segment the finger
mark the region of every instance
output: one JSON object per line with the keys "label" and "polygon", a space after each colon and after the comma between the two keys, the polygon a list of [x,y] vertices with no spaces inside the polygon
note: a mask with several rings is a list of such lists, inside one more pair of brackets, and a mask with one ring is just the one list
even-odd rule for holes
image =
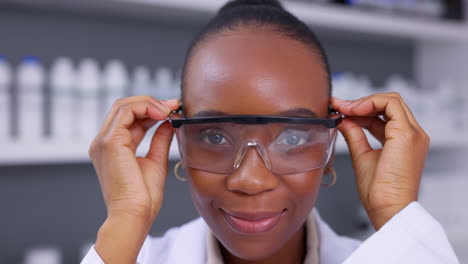
{"label": "finger", "polygon": [[169,148],[171,144],[175,129],[174,129],[169,121],[164,121],[158,128],[151,139],[150,147],[145,157],[149,159],[165,165],[167,164],[167,160],[169,153]]}
{"label": "finger", "polygon": [[364,128],[370,132],[372,136],[374,136],[382,145],[384,144],[386,140],[385,135],[385,128],[386,122],[384,122],[381,118],[377,117],[361,117],[353,116],[351,117],[347,117],[356,122],[360,127]]}
{"label": "finger", "polygon": [[120,107],[119,111],[110,126],[108,131],[102,136],[107,141],[112,141],[115,146],[125,146],[130,148],[134,153],[137,147],[140,143],[142,138],[141,134],[135,137],[132,133],[135,129],[131,130],[137,126],[141,126],[137,129],[144,133],[140,130],[147,131],[146,127],[143,127],[141,122],[137,122],[146,119],[151,119],[157,121],[163,120],[168,117],[168,112],[162,110],[153,104],[146,102],[134,102]]}
{"label": "finger", "polygon": [[109,128],[112,122],[122,106],[127,105],[132,103],[141,102],[153,103],[156,107],[158,107],[163,111],[170,111],[170,109],[167,109],[167,105],[164,104],[160,101],[151,96],[143,95],[139,96],[134,96],[117,100],[114,103],[112,107],[107,114],[103,124],[101,128],[100,134],[104,134]]}
{"label": "finger", "polygon": [[[364,97],[360,99],[352,101],[353,100],[344,100],[339,98],[333,97],[331,101],[333,106],[338,110],[338,108],[342,107],[346,108],[352,106],[350,105],[356,106],[360,104],[365,100],[372,96],[382,96],[392,98],[399,101],[407,117],[408,121],[413,127],[422,129],[416,120],[412,112],[401,96],[395,92],[391,92],[389,93],[375,94],[370,96]],[[376,115],[374,114],[384,115],[385,122],[390,120],[390,118],[384,110],[383,112],[373,113],[368,114],[371,115]]]}
{"label": "finger", "polygon": [[407,115],[410,122],[414,127],[422,129],[418,122],[416,120],[413,113],[412,112],[409,107],[404,100],[401,95],[395,92],[391,92],[389,93],[385,93],[385,95],[389,96],[394,97],[400,100],[403,107]]}
{"label": "finger", "polygon": [[[165,182],[168,172],[168,157],[174,131],[171,125],[167,120],[158,127],[152,139],[149,150],[145,158],[138,157],[138,160],[141,166],[144,179],[150,194],[154,202],[155,201],[162,200]],[[157,207],[155,211],[160,210]]]}
{"label": "finger", "polygon": [[138,145],[140,144],[148,130],[150,129],[159,122],[150,118],[145,118],[147,119],[137,120],[129,129],[132,136],[133,142]]}
{"label": "finger", "polygon": [[166,119],[169,113],[169,111],[164,110],[160,108],[152,103],[146,102],[137,102],[129,104],[120,107],[119,111],[114,119],[111,124],[110,130],[113,130],[123,128],[127,129],[134,125],[137,120],[140,121],[146,119],[151,119],[156,121],[160,121]]}
{"label": "finger", "polygon": [[352,159],[355,160],[360,156],[368,152],[373,150],[371,147],[363,130],[358,124],[349,118],[344,118],[338,127],[339,131],[343,134],[349,148]]}
{"label": "finger", "polygon": [[347,116],[377,116],[382,114],[385,115],[389,122],[394,121],[398,122],[402,126],[408,128],[412,125],[409,120],[405,110],[400,100],[394,97],[382,95],[383,94],[374,94],[349,103],[349,101],[336,102],[336,100],[332,101],[334,103],[333,107],[337,107],[335,109]]}
{"label": "finger", "polygon": [[160,101],[172,110],[175,110],[179,108],[180,104],[181,104],[180,99],[169,99],[171,100],[168,100]]}

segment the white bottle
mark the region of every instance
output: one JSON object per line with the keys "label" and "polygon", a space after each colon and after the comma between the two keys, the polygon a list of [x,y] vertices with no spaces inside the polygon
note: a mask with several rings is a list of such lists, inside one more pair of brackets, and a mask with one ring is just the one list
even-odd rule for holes
{"label": "white bottle", "polygon": [[75,74],[72,61],[70,58],[64,57],[59,57],[52,64],[50,75],[50,82],[51,88],[50,92],[51,96],[51,134],[54,141],[67,141],[77,136],[76,133],[78,126],[76,125],[77,115],[77,107],[73,91],[73,86],[75,83]]}
{"label": "white bottle", "polygon": [[143,66],[137,66],[134,70],[132,76],[131,94],[134,95],[150,95],[151,81],[150,73],[149,69]]}
{"label": "white bottle", "polygon": [[[461,96],[463,104],[462,108],[463,108],[461,115],[462,115],[461,121],[462,127],[462,134],[468,134],[468,77],[466,82],[465,80],[463,83],[463,85],[461,85],[461,91],[462,95]],[[467,137],[465,142],[468,142],[468,138]]]}
{"label": "white bottle", "polygon": [[62,255],[59,249],[55,247],[38,247],[36,248],[32,248],[26,251],[24,258],[24,264],[42,264],[46,263],[51,264],[61,264],[62,262]]}
{"label": "white bottle", "polygon": [[440,0],[425,0],[427,1],[422,1],[422,3],[418,3],[419,8],[420,6],[420,11],[423,16],[434,18],[441,18],[443,15],[445,10],[444,5],[444,3]]}
{"label": "white bottle", "polygon": [[333,89],[333,96],[335,96],[341,99],[350,100],[358,99],[360,97],[354,92],[360,87],[356,86],[356,79],[354,74],[350,72],[338,72],[334,74],[333,75],[332,83]]}
{"label": "white bottle", "polygon": [[181,97],[181,88],[182,82],[181,84],[182,69],[179,69],[177,72],[176,78],[174,80],[172,88],[172,95],[171,99],[174,98],[180,99]]}
{"label": "white bottle", "polygon": [[171,70],[169,68],[165,67],[161,67],[156,70],[155,75],[155,90],[153,93],[155,97],[161,100],[163,100],[172,99],[174,87],[174,82]]}
{"label": "white bottle", "polygon": [[463,109],[462,95],[458,91],[453,81],[449,79],[441,79],[438,86],[439,88],[438,96],[439,108],[440,116],[444,117],[443,120],[438,121],[439,125],[442,126],[447,133],[454,132],[460,132],[461,128],[459,120],[460,120],[460,113],[462,113]]}
{"label": "white bottle", "polygon": [[[111,60],[106,64],[104,68],[103,79],[103,86],[105,89],[104,93],[105,95],[105,108],[103,114],[109,112],[112,106],[116,100],[122,98],[126,97],[127,90],[128,84],[128,75],[124,65],[121,61],[117,60]],[[101,118],[104,119],[104,114]]]}
{"label": "white bottle", "polygon": [[21,141],[36,142],[43,139],[44,135],[44,83],[45,79],[43,66],[37,58],[31,56],[23,58],[17,69],[18,107],[18,128],[19,138]]}
{"label": "white bottle", "polygon": [[80,137],[86,142],[88,142],[94,138],[98,132],[98,129],[100,125],[99,110],[99,99],[98,95],[100,84],[101,83],[99,69],[97,61],[89,58],[85,58],[79,64],[77,70],[77,82],[79,106],[79,119],[78,121]]}
{"label": "white bottle", "polygon": [[12,73],[10,64],[9,64],[4,56],[0,56],[0,142],[4,142],[8,141],[10,137],[11,125],[11,108],[10,110],[11,94],[10,89],[12,81]]}

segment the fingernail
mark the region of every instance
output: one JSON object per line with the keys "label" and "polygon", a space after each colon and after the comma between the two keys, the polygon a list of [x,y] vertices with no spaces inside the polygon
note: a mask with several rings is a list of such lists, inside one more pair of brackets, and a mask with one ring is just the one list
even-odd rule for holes
{"label": "fingernail", "polygon": [[333,97],[333,99],[337,102],[343,102],[344,100],[340,98],[336,97]]}
{"label": "fingernail", "polygon": [[178,102],[180,100],[176,98],[175,99],[171,99],[163,101],[166,103],[173,104],[174,104]]}
{"label": "fingernail", "polygon": [[159,105],[159,107],[160,109],[167,114],[168,114],[173,110],[169,108],[166,104],[162,103]]}
{"label": "fingernail", "polygon": [[347,106],[353,103],[353,101],[346,101],[348,100],[344,101],[343,102],[340,106],[343,106],[341,107],[346,106]]}
{"label": "fingernail", "polygon": [[337,103],[339,107],[343,107],[351,104],[353,101],[348,100],[344,100],[340,99],[341,100],[337,101]]}

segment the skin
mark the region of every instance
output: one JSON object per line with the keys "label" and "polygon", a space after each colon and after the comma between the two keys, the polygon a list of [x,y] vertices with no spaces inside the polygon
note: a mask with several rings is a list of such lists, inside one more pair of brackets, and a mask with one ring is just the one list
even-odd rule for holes
{"label": "skin", "polygon": [[[311,48],[299,42],[267,30],[261,31],[244,28],[210,37],[197,48],[187,71],[184,104],[187,117],[206,110],[222,111],[228,114],[257,114],[274,115],[281,111],[297,108],[304,108],[314,112],[320,117],[325,117],[329,99],[325,76],[320,61]],[[310,172],[278,176],[269,172],[256,152],[249,150],[240,168],[229,176],[187,169],[194,205],[219,240],[226,263],[302,263],[305,256],[303,223],[315,203],[326,166]],[[148,154],[144,157],[135,157],[135,151],[148,128],[158,120],[164,120],[172,109],[179,107],[178,100],[163,101],[147,96],[138,96],[119,100],[114,105],[89,151],[98,176],[109,215],[98,232],[95,249],[106,263],[134,263],[145,238],[161,207],[168,161],[168,150],[174,130],[165,122],[154,135]],[[331,99],[332,106],[347,116],[339,127],[349,146],[354,168],[359,195],[373,225],[378,230],[397,213],[417,198],[420,179],[429,146],[429,138],[414,119],[411,112],[398,94],[374,94],[355,101],[343,101],[336,98]],[[242,235],[233,231],[222,218],[219,208],[246,212],[287,210],[278,225],[268,232],[254,235]],[[371,149],[362,128],[367,129],[385,145],[382,149]],[[381,120],[377,115],[385,115],[385,121]]]}
{"label": "skin", "polygon": [[[222,34],[207,41],[195,52],[187,73],[187,85],[184,90],[186,115],[191,116],[199,112],[209,110],[221,111],[230,115],[244,115],[249,114],[276,115],[280,112],[298,108],[304,108],[316,113],[320,117],[327,118],[328,90],[326,76],[318,58],[311,48],[297,41],[280,36],[273,32],[254,32],[248,29]],[[318,193],[324,168],[302,173],[278,176],[272,173],[266,168],[257,152],[252,149],[248,151],[241,167],[230,175],[221,175],[187,168],[194,204],[224,248],[223,252],[229,263],[246,263],[241,260],[260,261],[264,263],[292,262],[290,257],[300,253],[298,249],[303,249],[303,225],[307,216],[315,203]],[[220,209],[232,212],[277,212],[288,209],[279,224],[272,230],[261,235],[247,237],[234,231],[226,222]],[[300,264],[302,256],[297,256],[296,261]]]}

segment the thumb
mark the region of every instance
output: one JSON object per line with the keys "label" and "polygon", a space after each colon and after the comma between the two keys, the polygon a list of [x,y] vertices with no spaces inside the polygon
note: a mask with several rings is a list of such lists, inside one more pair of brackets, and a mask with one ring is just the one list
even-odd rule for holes
{"label": "thumb", "polygon": [[[373,179],[372,175],[377,165],[377,161],[380,154],[380,150],[376,151],[373,151],[362,128],[357,123],[351,119],[345,118],[338,127],[339,130],[343,135],[349,147],[351,157],[355,174],[356,183],[361,200],[366,208],[368,204],[367,198],[368,200],[369,187]],[[366,154],[366,158],[362,156]]]}
{"label": "thumb", "polygon": [[159,164],[163,167],[166,167],[168,163],[168,159],[169,151],[174,131],[169,121],[164,121],[157,129],[155,133],[152,138],[149,150],[146,156],[146,158],[151,160]]}
{"label": "thumb", "polygon": [[349,118],[344,118],[338,127],[339,131],[343,134],[349,148],[352,160],[356,160],[360,156],[368,152],[373,150],[370,145],[366,136],[362,128],[354,121]]}
{"label": "thumb", "polygon": [[158,128],[152,138],[149,150],[145,158],[139,158],[139,161],[144,179],[153,201],[156,201],[155,206],[156,206],[155,210],[158,211],[161,203],[157,201],[162,201],[165,181],[168,171],[168,155],[170,146],[174,132],[174,130],[169,122],[165,120]]}

